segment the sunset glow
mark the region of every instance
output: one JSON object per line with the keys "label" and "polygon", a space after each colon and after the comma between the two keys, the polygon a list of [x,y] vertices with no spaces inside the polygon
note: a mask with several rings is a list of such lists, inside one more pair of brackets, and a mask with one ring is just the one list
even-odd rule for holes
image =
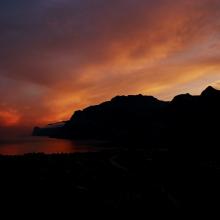
{"label": "sunset glow", "polygon": [[16,125],[20,122],[20,119],[19,114],[18,116],[16,112],[5,111],[4,113],[4,111],[0,111],[0,123],[3,127],[4,126],[8,127]]}
{"label": "sunset glow", "polygon": [[10,1],[2,0],[0,4],[0,28],[1,32],[0,43],[0,95],[0,127],[9,126],[30,126],[46,124],[50,122],[65,120],[69,118],[75,110],[107,100],[117,95],[138,94],[154,95],[158,98],[168,100],[179,93],[191,92],[193,94],[199,94],[208,84],[220,88],[220,0],[214,0],[110,0],[55,0],[34,0]]}

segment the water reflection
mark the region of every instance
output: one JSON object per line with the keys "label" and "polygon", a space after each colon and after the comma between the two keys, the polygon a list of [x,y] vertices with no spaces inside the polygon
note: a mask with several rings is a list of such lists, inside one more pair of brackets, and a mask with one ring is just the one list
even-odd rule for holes
{"label": "water reflection", "polygon": [[29,153],[44,153],[48,154],[57,153],[66,153],[87,152],[92,152],[96,151],[95,147],[88,143],[78,142],[68,140],[54,139],[38,137],[24,137],[26,138],[21,138],[4,140],[0,140],[0,154],[3,155],[21,155]]}

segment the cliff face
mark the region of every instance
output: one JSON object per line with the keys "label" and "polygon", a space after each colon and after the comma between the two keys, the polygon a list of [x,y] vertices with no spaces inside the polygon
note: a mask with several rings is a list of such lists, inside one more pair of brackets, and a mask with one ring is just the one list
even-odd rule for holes
{"label": "cliff face", "polygon": [[[168,102],[161,101],[151,96],[144,96],[140,95],[134,96],[118,96],[109,101],[96,106],[92,106],[80,111],[76,111],[69,121],[66,122],[63,126],[54,132],[51,130],[50,136],[74,139],[96,139],[119,140],[133,141],[138,140],[146,142],[150,145],[172,145],[178,142],[184,144],[190,141],[193,142],[200,141],[207,142],[217,139],[217,130],[215,129],[215,125],[219,125],[220,119],[219,115],[220,109],[220,91],[219,91],[209,86],[200,96],[193,96],[189,94],[177,95],[172,101]],[[39,129],[35,130],[34,135],[40,134]]]}

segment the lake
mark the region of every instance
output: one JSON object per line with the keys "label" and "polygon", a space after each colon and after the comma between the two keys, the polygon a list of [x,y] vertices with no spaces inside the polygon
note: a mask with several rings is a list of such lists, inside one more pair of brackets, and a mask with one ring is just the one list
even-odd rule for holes
{"label": "lake", "polygon": [[0,155],[21,155],[31,153],[43,153],[47,154],[58,153],[69,153],[88,152],[92,152],[97,151],[97,148],[96,148],[90,144],[92,143],[84,142],[67,140],[59,139],[55,139],[44,137],[24,137],[20,138],[16,138],[6,139],[0,140]]}

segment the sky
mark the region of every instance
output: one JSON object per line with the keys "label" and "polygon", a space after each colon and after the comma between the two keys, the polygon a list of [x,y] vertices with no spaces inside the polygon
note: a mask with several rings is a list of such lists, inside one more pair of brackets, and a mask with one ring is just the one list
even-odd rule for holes
{"label": "sky", "polygon": [[214,0],[18,0],[0,0],[0,126],[0,130],[2,134],[30,128],[36,125],[40,126],[48,123],[65,120],[71,117],[72,113],[76,110],[108,100],[117,95],[139,94],[152,95],[160,99],[169,100],[174,96],[180,93],[200,94],[203,89],[210,84],[220,89],[220,0]]}

